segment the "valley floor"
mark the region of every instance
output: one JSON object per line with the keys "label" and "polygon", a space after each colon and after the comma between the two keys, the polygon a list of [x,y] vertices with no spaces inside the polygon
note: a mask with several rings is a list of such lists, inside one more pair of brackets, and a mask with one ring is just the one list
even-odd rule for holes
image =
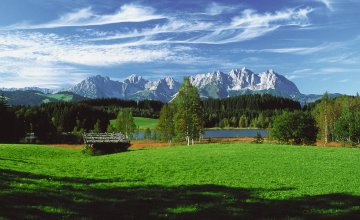
{"label": "valley floor", "polygon": [[129,219],[188,218],[192,219],[285,218],[360,218],[360,149],[352,148],[333,148],[241,143],[214,143],[189,146],[132,149],[127,152],[101,156],[90,156],[82,154],[80,150],[36,145],[18,145],[0,144],[0,219],[49,218]]}

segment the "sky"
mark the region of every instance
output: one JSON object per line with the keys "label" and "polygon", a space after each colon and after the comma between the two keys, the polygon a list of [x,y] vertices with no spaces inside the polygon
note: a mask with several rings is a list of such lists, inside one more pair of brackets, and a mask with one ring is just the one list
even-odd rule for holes
{"label": "sky", "polygon": [[22,87],[35,86],[54,89],[73,85],[92,75],[108,76],[114,80],[123,80],[131,74],[136,74],[150,80],[159,79],[165,76],[171,76],[180,81],[185,76],[221,70],[225,74],[232,69],[245,67],[257,73],[272,69],[292,80],[303,94],[322,94],[326,91],[331,93],[356,94],[360,87],[360,0],[283,0],[279,1],[261,0],[234,1],[226,0],[217,1],[193,0],[175,1],[171,0],[141,1],[101,0],[0,0],[0,87]]}

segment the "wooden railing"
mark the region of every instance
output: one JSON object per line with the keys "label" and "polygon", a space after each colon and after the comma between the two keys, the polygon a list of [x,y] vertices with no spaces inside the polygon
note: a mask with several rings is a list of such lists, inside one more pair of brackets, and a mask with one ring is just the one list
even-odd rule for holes
{"label": "wooden railing", "polygon": [[85,147],[91,150],[92,151],[97,151],[110,152],[108,153],[114,152],[125,151],[130,145],[130,143],[125,137],[122,133],[84,133],[83,136]]}

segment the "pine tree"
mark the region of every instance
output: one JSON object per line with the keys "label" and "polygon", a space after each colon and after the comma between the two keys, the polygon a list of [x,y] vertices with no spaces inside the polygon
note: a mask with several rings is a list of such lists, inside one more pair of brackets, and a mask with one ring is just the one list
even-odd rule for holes
{"label": "pine tree", "polygon": [[160,132],[163,139],[167,141],[170,145],[175,134],[174,115],[174,107],[170,104],[165,104],[162,108],[160,112],[160,114],[159,123],[157,128]]}
{"label": "pine tree", "polygon": [[98,118],[97,120],[92,131],[94,133],[101,133],[101,130],[100,121]]}
{"label": "pine tree", "polygon": [[7,109],[6,98],[2,93],[0,96],[0,113],[5,112]]}

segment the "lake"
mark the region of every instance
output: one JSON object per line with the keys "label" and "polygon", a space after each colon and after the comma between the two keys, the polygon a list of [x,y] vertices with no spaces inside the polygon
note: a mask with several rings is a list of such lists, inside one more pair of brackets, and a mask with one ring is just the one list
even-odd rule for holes
{"label": "lake", "polygon": [[258,131],[260,133],[262,137],[266,137],[268,136],[268,132],[267,130],[259,129],[244,129],[228,130],[222,129],[224,130],[205,130],[204,137],[205,138],[228,138],[247,137],[255,137]]}
{"label": "lake", "polygon": [[[204,138],[229,138],[248,137],[255,137],[258,131],[261,135],[263,137],[268,137],[268,131],[263,129],[239,129],[229,130],[223,129],[221,130],[205,130],[204,134]],[[139,132],[137,136],[137,139],[143,139],[144,135],[144,132]]]}

